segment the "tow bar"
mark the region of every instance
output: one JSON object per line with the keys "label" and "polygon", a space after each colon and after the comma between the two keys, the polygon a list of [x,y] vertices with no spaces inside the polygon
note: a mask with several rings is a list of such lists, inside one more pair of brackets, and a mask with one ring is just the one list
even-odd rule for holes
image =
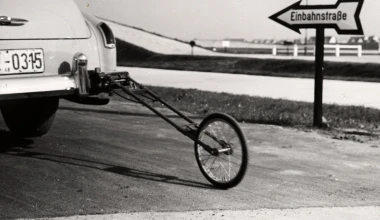
{"label": "tow bar", "polygon": [[[246,139],[238,123],[232,117],[222,113],[214,113],[209,115],[198,124],[163,100],[143,85],[131,78],[128,72],[101,72],[100,68],[96,68],[95,71],[87,71],[87,64],[81,54],[77,54],[74,58],[73,73],[75,75],[79,88],[77,98],[70,101],[79,101],[84,104],[87,101],[94,105],[94,102],[89,95],[94,95],[102,93],[116,94],[128,101],[132,101],[142,104],[175,128],[181,133],[194,141],[195,157],[198,165],[204,177],[216,187],[225,189],[234,187],[240,183],[244,177],[247,169],[249,159]],[[147,102],[147,100],[158,102],[170,110],[185,121],[184,125],[178,125]],[[105,104],[109,100],[103,101],[96,101]]]}

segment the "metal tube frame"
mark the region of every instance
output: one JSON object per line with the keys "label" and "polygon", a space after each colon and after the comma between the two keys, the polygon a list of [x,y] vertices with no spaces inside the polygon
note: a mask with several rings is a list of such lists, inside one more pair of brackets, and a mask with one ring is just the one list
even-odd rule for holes
{"label": "metal tube frame", "polygon": [[[217,149],[213,148],[208,145],[197,139],[196,134],[198,126],[195,122],[185,115],[173,107],[156,95],[150,91],[144,86],[140,84],[131,78],[127,72],[117,72],[115,73],[105,73],[104,80],[106,81],[102,83],[109,87],[112,91],[115,87],[122,90],[124,92],[149,109],[168,123],[178,130],[179,132],[193,140],[195,143],[200,145],[208,152],[212,155],[217,155],[224,152],[219,152]],[[169,109],[181,118],[191,124],[186,126],[188,130],[184,129],[166,116],[150,105],[141,98],[139,96],[141,92],[150,96],[155,100],[159,102]],[[131,89],[125,87],[122,83],[130,84],[128,83],[132,82],[139,89]],[[220,144],[222,144],[217,138],[210,134],[206,134],[216,141]],[[116,76],[116,79],[112,78]],[[191,127],[193,125],[195,129]]]}

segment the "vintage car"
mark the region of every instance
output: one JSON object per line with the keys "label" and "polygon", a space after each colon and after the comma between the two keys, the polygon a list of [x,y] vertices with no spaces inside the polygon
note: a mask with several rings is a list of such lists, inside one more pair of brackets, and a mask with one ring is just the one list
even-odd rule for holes
{"label": "vintage car", "polygon": [[59,105],[59,100],[63,98],[80,103],[86,102],[92,104],[87,99],[89,87],[88,72],[95,71],[113,72],[116,67],[116,59],[115,38],[110,28],[105,23],[90,15],[81,12],[73,0],[35,0],[31,1],[23,0],[0,0],[0,105],[3,118],[10,131],[19,136],[30,137],[43,135],[48,132],[52,124]]}

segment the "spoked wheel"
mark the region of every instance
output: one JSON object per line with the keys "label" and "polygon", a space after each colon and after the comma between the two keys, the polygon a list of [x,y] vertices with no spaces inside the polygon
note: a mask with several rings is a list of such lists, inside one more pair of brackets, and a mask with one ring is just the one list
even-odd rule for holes
{"label": "spoked wheel", "polygon": [[236,121],[231,117],[227,115],[218,113],[214,113],[205,118],[201,123],[197,131],[197,136],[198,140],[212,148],[214,152],[209,152],[199,144],[195,143],[195,153],[197,162],[203,175],[214,185],[219,188],[230,188],[239,184],[245,175],[248,164],[248,154],[246,140],[244,134]]}

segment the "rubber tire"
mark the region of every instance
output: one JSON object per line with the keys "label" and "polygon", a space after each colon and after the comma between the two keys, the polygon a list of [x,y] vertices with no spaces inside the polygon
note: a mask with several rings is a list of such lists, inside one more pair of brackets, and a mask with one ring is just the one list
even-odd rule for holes
{"label": "rubber tire", "polygon": [[245,136],[236,120],[230,116],[222,113],[213,113],[205,118],[200,124],[196,134],[197,139],[199,139],[199,136],[204,127],[208,125],[209,121],[221,119],[231,125],[236,132],[240,141],[242,149],[242,163],[238,173],[235,178],[228,182],[224,183],[218,182],[211,178],[204,169],[201,163],[197,148],[198,147],[196,143],[194,144],[195,150],[195,155],[197,163],[202,173],[208,181],[218,188],[225,189],[231,188],[237,186],[243,179],[246,173],[249,162],[249,158],[247,146],[247,142]]}
{"label": "rubber tire", "polygon": [[5,122],[11,132],[15,135],[23,137],[39,137],[46,134],[50,129],[52,125],[55,118],[55,115],[59,106],[59,98],[46,98],[42,99],[28,100],[22,104],[16,104],[7,106],[0,108]]}

